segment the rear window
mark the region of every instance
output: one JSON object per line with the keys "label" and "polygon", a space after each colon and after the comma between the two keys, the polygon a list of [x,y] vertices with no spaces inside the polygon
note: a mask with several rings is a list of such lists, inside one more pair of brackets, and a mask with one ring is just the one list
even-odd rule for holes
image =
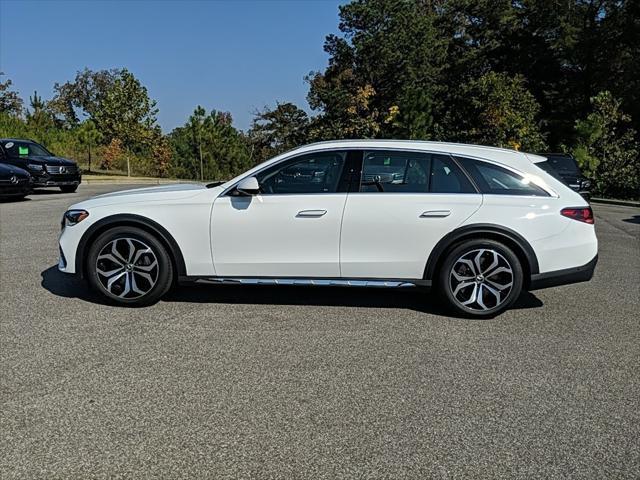
{"label": "rear window", "polygon": [[531,182],[523,176],[509,170],[487,162],[461,157],[456,157],[471,176],[483,194],[489,194],[527,196],[550,196],[546,191]]}
{"label": "rear window", "polygon": [[552,168],[557,172],[561,174],[579,174],[579,168],[575,160],[571,157],[563,155],[548,155],[547,160],[548,166]]}

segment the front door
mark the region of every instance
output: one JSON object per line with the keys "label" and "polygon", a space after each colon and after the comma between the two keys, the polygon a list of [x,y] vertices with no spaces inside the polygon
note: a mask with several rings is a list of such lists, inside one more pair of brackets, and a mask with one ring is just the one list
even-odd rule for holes
{"label": "front door", "polygon": [[451,157],[446,155],[397,151],[372,150],[364,153],[359,192],[350,193],[345,208],[341,238],[341,272],[343,277],[358,278],[422,279],[426,262],[431,251],[442,237],[460,225],[480,207],[483,199]]}
{"label": "front door", "polygon": [[347,196],[347,190],[343,175],[347,161],[348,151],[324,151],[296,156],[269,167],[255,175],[260,186],[260,194],[245,197],[233,189],[215,200],[212,215],[212,250],[216,275],[223,277],[340,277],[339,257],[341,221]]}

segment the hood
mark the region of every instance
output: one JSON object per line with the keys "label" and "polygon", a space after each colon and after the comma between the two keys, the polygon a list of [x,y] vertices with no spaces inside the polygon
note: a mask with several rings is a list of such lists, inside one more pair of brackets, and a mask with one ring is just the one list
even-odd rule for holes
{"label": "hood", "polygon": [[89,209],[90,208],[100,206],[121,204],[143,202],[168,202],[181,199],[188,198],[208,189],[202,184],[171,184],[159,186],[118,191],[96,196],[72,206],[71,208]]}
{"label": "hood", "polygon": [[20,158],[25,160],[29,163],[33,163],[50,165],[55,166],[76,166],[76,162],[71,160],[60,157],[50,156],[44,156],[29,155],[25,156],[21,156]]}
{"label": "hood", "polygon": [[9,178],[14,175],[18,177],[22,176],[27,177],[31,175],[28,172],[18,167],[8,164],[0,164],[0,178]]}

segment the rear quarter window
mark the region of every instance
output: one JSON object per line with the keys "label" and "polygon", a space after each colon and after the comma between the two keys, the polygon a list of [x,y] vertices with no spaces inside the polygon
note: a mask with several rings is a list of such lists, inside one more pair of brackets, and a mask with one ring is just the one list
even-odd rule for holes
{"label": "rear quarter window", "polygon": [[545,190],[532,183],[526,178],[505,168],[483,161],[462,157],[455,157],[467,171],[483,194],[511,195],[522,196],[543,196],[548,197],[549,195]]}

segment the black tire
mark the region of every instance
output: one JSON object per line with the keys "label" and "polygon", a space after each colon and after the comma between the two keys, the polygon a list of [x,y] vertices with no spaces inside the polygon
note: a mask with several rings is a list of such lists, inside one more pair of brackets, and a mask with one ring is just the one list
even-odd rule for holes
{"label": "black tire", "polygon": [[[443,299],[454,312],[463,316],[477,318],[490,318],[509,308],[519,297],[523,284],[523,268],[518,258],[510,248],[499,242],[487,239],[472,239],[460,243],[449,251],[438,273],[438,288]],[[479,270],[477,261],[481,264]]]}
{"label": "black tire", "polygon": [[[86,274],[91,287],[111,303],[131,307],[140,307],[154,304],[172,287],[174,274],[172,263],[166,248],[156,237],[141,229],[134,227],[124,226],[113,228],[103,233],[93,242],[86,259]],[[112,253],[115,244],[116,254]]]}
{"label": "black tire", "polygon": [[78,187],[77,185],[68,185],[66,186],[61,186],[59,187],[62,192],[65,193],[75,193]]}

